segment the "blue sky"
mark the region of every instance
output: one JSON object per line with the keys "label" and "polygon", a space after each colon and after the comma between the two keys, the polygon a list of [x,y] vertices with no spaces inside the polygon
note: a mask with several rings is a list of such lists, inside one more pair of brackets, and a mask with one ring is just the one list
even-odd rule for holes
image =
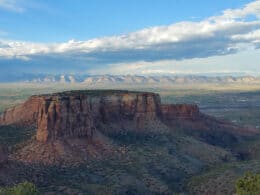
{"label": "blue sky", "polygon": [[16,40],[42,42],[63,42],[71,39],[82,40],[106,36],[124,34],[152,26],[167,25],[186,20],[197,21],[210,16],[220,14],[224,10],[230,8],[238,8],[252,1],[248,0],[220,0],[216,1],[206,0],[133,0],[126,1],[118,0],[61,0],[0,0],[4,2],[14,2],[16,10],[8,9],[2,7],[0,14],[0,28],[6,33],[5,38]]}
{"label": "blue sky", "polygon": [[115,0],[61,0],[0,0],[0,67],[2,72],[63,73],[74,73],[81,72],[95,74],[118,74],[181,73],[232,72],[244,72],[250,74],[259,74],[260,70],[259,58],[260,36],[260,0],[220,0],[216,1],[204,0],[133,0],[129,1]]}

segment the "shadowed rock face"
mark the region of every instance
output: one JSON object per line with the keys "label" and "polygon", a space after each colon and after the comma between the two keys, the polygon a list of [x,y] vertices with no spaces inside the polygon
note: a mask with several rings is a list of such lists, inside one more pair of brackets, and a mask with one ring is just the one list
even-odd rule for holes
{"label": "shadowed rock face", "polygon": [[7,153],[7,149],[3,146],[0,145],[0,167],[6,163],[7,161],[8,156]]}

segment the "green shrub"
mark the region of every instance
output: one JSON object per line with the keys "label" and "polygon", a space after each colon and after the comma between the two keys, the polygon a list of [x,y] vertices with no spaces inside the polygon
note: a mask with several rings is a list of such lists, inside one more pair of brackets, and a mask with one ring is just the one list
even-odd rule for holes
{"label": "green shrub", "polygon": [[260,174],[258,174],[246,173],[243,177],[238,179],[236,183],[236,193],[239,195],[255,195],[260,194]]}
{"label": "green shrub", "polygon": [[34,184],[27,182],[23,182],[25,183],[21,183],[13,187],[7,188],[0,188],[0,195],[39,195],[39,193]]}

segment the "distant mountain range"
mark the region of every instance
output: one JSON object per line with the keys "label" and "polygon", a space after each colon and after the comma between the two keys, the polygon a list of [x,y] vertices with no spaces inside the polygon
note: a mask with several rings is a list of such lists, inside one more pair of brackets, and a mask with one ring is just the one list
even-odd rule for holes
{"label": "distant mountain range", "polygon": [[36,83],[47,83],[45,84],[52,83],[80,83],[88,85],[96,85],[119,84],[126,84],[130,85],[143,84],[156,84],[160,85],[177,84],[183,84],[206,83],[260,83],[260,77],[248,76],[209,76],[189,75],[185,75],[151,76],[126,75],[98,75],[94,76],[86,75],[78,75],[62,74],[52,75],[40,74],[36,75],[30,74],[23,74],[23,75],[8,77],[4,77],[0,78],[0,82],[4,83],[13,82]]}

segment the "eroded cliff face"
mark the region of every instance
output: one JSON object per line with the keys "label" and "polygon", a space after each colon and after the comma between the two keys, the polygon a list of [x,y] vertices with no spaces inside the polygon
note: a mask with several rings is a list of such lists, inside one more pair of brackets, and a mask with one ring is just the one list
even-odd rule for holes
{"label": "eroded cliff face", "polygon": [[39,107],[42,103],[43,101],[43,99],[37,96],[32,96],[25,102],[24,103],[9,109],[8,109],[0,115],[0,125],[7,125],[11,124],[24,125],[35,125],[38,117],[38,113]]}
{"label": "eroded cliff face", "polygon": [[91,139],[99,123],[119,123],[126,120],[131,121],[135,124],[136,128],[142,128],[143,122],[145,121],[154,120],[158,115],[160,111],[160,98],[157,94],[149,93],[125,93],[101,95],[90,94],[86,94],[60,94],[42,97],[39,97],[45,100],[40,104],[37,122],[37,140],[43,142],[50,140],[55,140],[60,137],[86,137]]}
{"label": "eroded cliff face", "polygon": [[45,142],[49,140],[55,140],[60,137],[82,137],[86,136],[90,137],[94,130],[93,119],[89,111],[89,106],[84,98],[76,97],[64,96],[52,96],[50,97],[42,97],[44,100],[40,106],[38,115],[37,124],[37,134],[36,136],[38,141]]}

